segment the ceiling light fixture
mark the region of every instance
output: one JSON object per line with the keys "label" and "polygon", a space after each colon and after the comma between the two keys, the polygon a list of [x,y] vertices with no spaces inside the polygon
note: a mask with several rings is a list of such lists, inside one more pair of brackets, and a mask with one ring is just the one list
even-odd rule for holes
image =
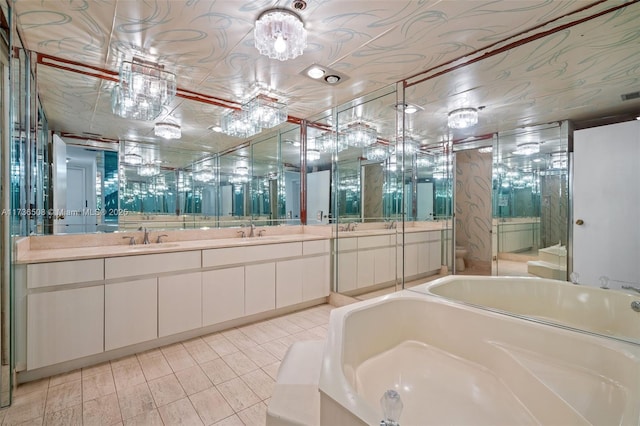
{"label": "ceiling light fixture", "polygon": [[325,75],[325,70],[316,66],[313,66],[307,70],[307,75],[314,79],[318,79]]}
{"label": "ceiling light fixture", "polygon": [[287,108],[286,104],[277,102],[275,99],[262,95],[258,95],[244,106],[242,107],[248,110],[250,120],[262,129],[274,127],[286,121],[288,117]]}
{"label": "ceiling light fixture", "polygon": [[374,144],[377,140],[377,130],[374,128],[360,121],[348,125],[344,132],[344,142],[349,146],[361,148]]}
{"label": "ceiling light fixture", "polygon": [[514,153],[512,154],[521,155],[531,155],[536,154],[540,152],[540,144],[537,142],[526,142],[524,143],[518,144],[516,150],[512,152]]}
{"label": "ceiling light fixture", "polygon": [[403,112],[407,114],[413,114],[420,110],[421,108],[416,105],[408,103],[403,103],[401,102],[394,105],[394,106],[398,111]]}
{"label": "ceiling light fixture", "polygon": [[176,93],[176,75],[165,70],[162,65],[135,58],[131,61],[125,61],[121,64],[119,76],[120,82],[114,86],[112,93],[112,113],[123,118],[150,121],[158,117],[162,111],[163,106],[168,105],[173,99]]}
{"label": "ceiling light fixture", "polygon": [[286,9],[272,9],[264,12],[260,15],[255,24],[254,31],[254,42],[256,47],[260,53],[270,58],[282,61],[295,58],[302,54],[307,45],[307,32],[300,17],[294,13]]}
{"label": "ceiling light fixture", "polygon": [[240,109],[242,110],[233,110],[226,114],[221,119],[221,126],[222,132],[228,135],[241,138],[246,138],[254,135],[261,131],[257,124],[250,119],[248,110]]}
{"label": "ceiling light fixture", "polygon": [[202,169],[194,171],[193,174],[193,180],[206,183],[215,180],[215,176],[214,171],[208,168],[202,168]]}
{"label": "ceiling light fixture", "polygon": [[419,147],[419,143],[415,140],[409,137],[400,137],[396,139],[395,149],[395,153],[399,156],[405,156],[403,155],[411,156],[417,152]]}
{"label": "ceiling light fixture", "polygon": [[316,161],[320,159],[320,150],[316,148],[308,148],[307,150],[306,157],[307,161],[312,162]]}
{"label": "ceiling light fixture", "polygon": [[470,127],[475,125],[478,121],[478,111],[474,108],[460,108],[449,112],[448,117],[448,127],[454,129],[462,129]]}
{"label": "ceiling light fixture", "polygon": [[181,139],[181,127],[177,124],[165,122],[160,122],[155,124],[154,131],[155,136],[161,137],[165,139]]}
{"label": "ceiling light fixture", "polygon": [[337,75],[327,75],[324,80],[328,83],[331,84],[337,84],[342,79]]}
{"label": "ceiling light fixture", "polygon": [[478,149],[478,152],[481,153],[491,153],[493,151],[493,147],[492,146],[488,146],[486,147],[482,147]]}
{"label": "ceiling light fixture", "polygon": [[158,164],[152,163],[145,163],[147,164],[143,164],[138,167],[138,175],[141,176],[146,177],[150,177],[155,176],[160,174],[160,167]]}
{"label": "ceiling light fixture", "polygon": [[380,162],[386,160],[389,155],[389,149],[387,145],[374,144],[364,148],[363,153],[364,156],[367,160],[372,161]]}
{"label": "ceiling light fixture", "polygon": [[141,165],[143,162],[142,157],[138,154],[133,153],[129,153],[124,155],[124,162],[129,165]]}

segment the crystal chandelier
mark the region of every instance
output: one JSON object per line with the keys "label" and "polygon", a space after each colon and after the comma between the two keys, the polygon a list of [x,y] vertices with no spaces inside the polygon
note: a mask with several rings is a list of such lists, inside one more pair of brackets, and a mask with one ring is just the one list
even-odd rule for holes
{"label": "crystal chandelier", "polygon": [[301,19],[294,13],[285,9],[272,9],[263,12],[255,23],[254,34],[254,40],[255,46],[261,54],[273,59],[277,59],[283,61],[294,58],[302,54],[307,45],[307,32],[304,27]]}
{"label": "crystal chandelier", "polygon": [[515,151],[513,151],[513,154],[520,155],[531,155],[539,153],[540,149],[540,144],[537,142],[524,142],[526,143],[521,143],[517,145],[517,147]]}
{"label": "crystal chandelier", "polygon": [[222,132],[228,135],[241,138],[246,138],[257,134],[261,129],[251,119],[248,111],[244,109],[233,110],[223,116],[221,122]]}
{"label": "crystal chandelier", "polygon": [[159,116],[163,107],[169,104],[173,99],[176,93],[176,78],[175,74],[165,71],[161,65],[144,61],[134,58],[131,62],[127,61],[122,63],[119,76],[120,82],[114,86],[112,93],[112,112],[120,117],[139,120],[152,120]]}
{"label": "crystal chandelier", "polygon": [[344,142],[349,146],[361,148],[374,144],[377,140],[377,130],[374,128],[362,122],[356,122],[348,125],[344,132]]}
{"label": "crystal chandelier", "polygon": [[193,180],[196,181],[205,183],[210,182],[215,180],[215,175],[212,169],[208,168],[203,168],[193,172]]}
{"label": "crystal chandelier", "polygon": [[462,129],[470,127],[475,125],[478,121],[478,111],[474,108],[460,108],[449,112],[448,117],[448,124],[449,128],[456,129]]}
{"label": "crystal chandelier", "polygon": [[249,119],[257,126],[262,129],[274,127],[286,121],[288,117],[287,110],[287,105],[276,101],[275,99],[269,98],[263,95],[258,95],[243,107],[248,111]]}
{"label": "crystal chandelier", "polygon": [[181,127],[176,124],[165,122],[155,123],[154,132],[155,136],[161,137],[165,139],[181,139]]}
{"label": "crystal chandelier", "polygon": [[363,153],[364,156],[367,160],[380,162],[386,160],[389,155],[389,150],[387,146],[378,144],[374,144],[364,148]]}
{"label": "crystal chandelier", "polygon": [[306,157],[307,161],[312,162],[316,161],[320,159],[320,150],[316,148],[308,148],[307,150]]}
{"label": "crystal chandelier", "polygon": [[158,164],[152,163],[147,163],[140,165],[138,168],[138,175],[145,177],[149,177],[159,175],[160,173],[160,168]]}
{"label": "crystal chandelier", "polygon": [[127,165],[132,165],[137,166],[135,165],[140,165],[144,162],[143,161],[142,157],[138,154],[133,153],[129,153],[124,155],[124,163],[129,164]]}
{"label": "crystal chandelier", "polygon": [[413,139],[408,137],[400,137],[396,139],[395,149],[395,153],[399,156],[403,157],[404,156],[412,156],[418,151],[419,143]]}

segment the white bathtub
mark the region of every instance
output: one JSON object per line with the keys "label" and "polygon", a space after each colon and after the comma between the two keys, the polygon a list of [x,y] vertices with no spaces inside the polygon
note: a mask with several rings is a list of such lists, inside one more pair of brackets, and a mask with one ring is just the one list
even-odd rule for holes
{"label": "white bathtub", "polygon": [[503,315],[408,291],[398,293],[335,309],[331,314],[328,337],[320,377],[320,424],[358,425],[363,424],[378,425],[383,416],[378,400],[387,389],[396,389],[405,405],[399,421],[402,426],[438,424],[546,424],[550,425],[615,424],[638,424],[640,410],[640,347],[628,343],[575,332]]}
{"label": "white bathtub", "polygon": [[593,333],[610,336],[634,342],[640,342],[640,313],[631,310],[631,303],[636,300],[640,300],[640,295],[636,296],[616,290],[608,290],[555,280],[530,277],[489,277],[456,275],[444,277],[412,288],[409,290],[426,294],[439,296],[455,301],[495,310],[504,313],[528,317]]}

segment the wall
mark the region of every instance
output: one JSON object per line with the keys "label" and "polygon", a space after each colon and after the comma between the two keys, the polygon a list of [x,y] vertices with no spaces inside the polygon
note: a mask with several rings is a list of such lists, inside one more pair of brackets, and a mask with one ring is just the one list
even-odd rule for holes
{"label": "wall", "polygon": [[567,241],[566,227],[567,227],[568,209],[567,202],[568,198],[567,193],[568,188],[567,183],[567,174],[540,176],[541,198],[541,217],[540,221],[541,243],[541,247],[546,247],[558,244],[566,245]]}
{"label": "wall", "polygon": [[382,164],[369,164],[362,167],[363,185],[363,192],[362,197],[363,207],[362,209],[364,221],[380,221],[383,217],[383,195],[384,169]]}
{"label": "wall", "polygon": [[491,189],[492,157],[491,153],[481,154],[476,149],[456,152],[455,222],[456,230],[456,245],[464,246],[468,251],[467,258],[469,266],[475,266],[490,275],[491,269],[491,221],[492,217],[491,204],[492,193]]}

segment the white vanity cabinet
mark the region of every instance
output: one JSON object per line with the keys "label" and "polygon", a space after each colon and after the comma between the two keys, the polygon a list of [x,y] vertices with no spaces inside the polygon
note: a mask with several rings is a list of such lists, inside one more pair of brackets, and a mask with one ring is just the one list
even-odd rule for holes
{"label": "white vanity cabinet", "polygon": [[31,289],[85,282],[100,281],[104,279],[104,259],[88,259],[84,260],[68,261],[31,264],[27,265],[27,288]]}
{"label": "white vanity cabinet", "polygon": [[276,265],[274,261],[268,263],[245,265],[245,314],[250,315],[272,310],[276,308]]}
{"label": "white vanity cabinet", "polygon": [[27,300],[28,317],[27,322],[27,369],[34,369],[75,359],[103,352],[104,308],[104,285],[29,294]]}
{"label": "white vanity cabinet", "polygon": [[203,272],[202,277],[202,312],[203,326],[207,326],[242,317],[245,313],[244,305],[245,293],[244,266],[220,269]]}
{"label": "white vanity cabinet", "polygon": [[202,327],[202,272],[194,272],[167,276],[162,276],[158,278],[158,336],[162,337]]}
{"label": "white vanity cabinet", "polygon": [[[275,291],[276,297],[276,308],[287,306],[302,302],[303,298],[303,278],[305,274],[305,261],[302,259],[291,259],[277,262],[276,267],[276,287]],[[307,275],[310,272],[306,271]]]}
{"label": "white vanity cabinet", "polygon": [[105,323],[104,338],[106,351],[151,340],[158,337],[158,292],[157,277],[138,280],[115,283],[105,285]]}

